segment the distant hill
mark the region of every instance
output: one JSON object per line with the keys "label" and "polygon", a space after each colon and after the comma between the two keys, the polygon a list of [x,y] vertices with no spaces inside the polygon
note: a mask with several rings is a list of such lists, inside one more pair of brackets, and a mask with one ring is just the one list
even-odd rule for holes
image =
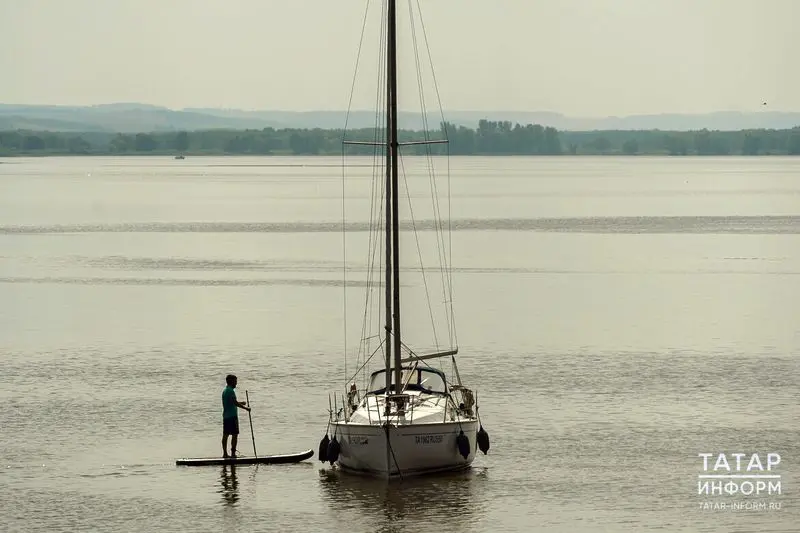
{"label": "distant hill", "polygon": [[264,128],[270,125],[258,117],[227,117],[204,113],[171,109],[143,104],[116,104],[80,107],[74,106],[32,106],[0,104],[0,130],[25,129],[59,131],[91,131],[131,133],[187,130]]}
{"label": "distant hill", "polygon": [[[192,108],[179,110],[139,103],[118,103],[92,106],[45,106],[0,104],[0,130],[26,129],[31,130],[134,133],[139,132],[190,131],[214,129],[312,128],[332,129],[344,127],[345,119],[344,111],[252,111],[232,109]],[[724,111],[704,114],[658,114],[595,118],[572,117],[550,112],[504,111],[445,111],[445,119],[450,122],[474,128],[481,119],[548,126],[564,131],[621,130],[660,130],[683,131],[703,129],[729,131],[748,129],[787,129],[800,125],[800,113],[771,111],[747,112]],[[370,127],[375,121],[375,111],[352,111],[349,118],[348,128]],[[419,113],[400,112],[399,119],[401,128],[422,130],[423,121]],[[429,128],[435,128],[441,120],[440,114],[428,112]]]}
{"label": "distant hill", "polygon": [[[707,129],[711,130],[736,131],[747,129],[788,129],[800,125],[800,113],[768,112],[718,112],[703,114],[662,114],[593,118],[571,117],[551,112],[503,111],[450,111],[444,113],[446,121],[472,128],[476,127],[481,119],[548,126],[564,131],[627,130],[663,130],[682,131]],[[258,117],[270,123],[273,127],[324,128],[342,128],[346,113],[339,111],[251,111],[198,108],[188,111],[228,118]],[[375,111],[353,111],[349,119],[349,127],[368,127],[374,124]],[[420,113],[399,112],[400,126],[411,129],[423,129]],[[437,125],[441,118],[438,113],[428,113],[429,124]]]}

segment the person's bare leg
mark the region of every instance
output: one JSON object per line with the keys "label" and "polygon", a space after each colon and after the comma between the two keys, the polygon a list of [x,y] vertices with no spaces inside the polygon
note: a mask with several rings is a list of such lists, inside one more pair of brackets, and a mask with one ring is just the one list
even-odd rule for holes
{"label": "person's bare leg", "polygon": [[[222,441],[223,457],[223,458],[228,457],[227,450],[227,445],[228,435],[225,433],[223,433]],[[237,441],[233,440],[234,446],[235,448],[235,442]],[[235,435],[234,438],[235,439]]]}
{"label": "person's bare leg", "polygon": [[236,457],[236,451],[238,439],[238,435],[235,434],[231,436],[231,457]]}

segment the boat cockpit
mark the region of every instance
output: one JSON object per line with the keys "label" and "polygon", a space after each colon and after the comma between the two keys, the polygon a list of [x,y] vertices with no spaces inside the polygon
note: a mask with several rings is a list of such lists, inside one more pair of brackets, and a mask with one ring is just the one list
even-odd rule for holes
{"label": "boat cockpit", "polygon": [[[429,394],[447,394],[448,390],[444,374],[440,370],[433,368],[421,368],[408,366],[401,369],[402,392],[414,391],[418,391]],[[386,369],[372,372],[367,394],[384,394],[386,387]],[[390,372],[391,385],[391,389],[396,390],[395,383],[395,373],[393,368]]]}

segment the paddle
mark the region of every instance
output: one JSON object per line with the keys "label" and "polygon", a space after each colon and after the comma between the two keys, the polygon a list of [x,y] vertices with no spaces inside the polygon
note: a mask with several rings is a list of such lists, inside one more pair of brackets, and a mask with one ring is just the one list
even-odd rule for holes
{"label": "paddle", "polygon": [[[257,454],[255,440],[253,431],[252,418],[251,413],[249,408],[248,410],[248,414],[251,432],[251,436],[253,445],[254,455],[255,457],[259,456]],[[246,399],[248,407],[248,408],[252,407],[250,405],[248,392],[246,389],[245,393],[246,395]]]}

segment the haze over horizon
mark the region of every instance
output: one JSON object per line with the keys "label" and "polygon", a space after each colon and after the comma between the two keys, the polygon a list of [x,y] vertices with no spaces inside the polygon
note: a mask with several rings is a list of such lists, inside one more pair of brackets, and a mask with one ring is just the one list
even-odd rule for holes
{"label": "haze over horizon", "polygon": [[[669,113],[707,113],[719,111],[800,111],[800,71],[797,67],[795,26],[800,17],[800,3],[790,0],[647,0],[562,0],[558,2],[458,0],[420,2],[444,110],[548,111],[571,116],[593,117]],[[251,110],[338,111],[347,107],[366,0],[304,0],[300,2],[253,0],[195,2],[142,0],[48,2],[44,0],[19,2],[0,2],[0,102],[13,104],[92,105],[121,102],[138,102],[172,108],[221,108]],[[370,4],[359,78],[373,78],[379,1]],[[374,89],[355,93],[352,109],[374,108]],[[400,32],[409,29],[406,1],[401,0]],[[417,83],[401,78],[401,88],[413,90]]]}

